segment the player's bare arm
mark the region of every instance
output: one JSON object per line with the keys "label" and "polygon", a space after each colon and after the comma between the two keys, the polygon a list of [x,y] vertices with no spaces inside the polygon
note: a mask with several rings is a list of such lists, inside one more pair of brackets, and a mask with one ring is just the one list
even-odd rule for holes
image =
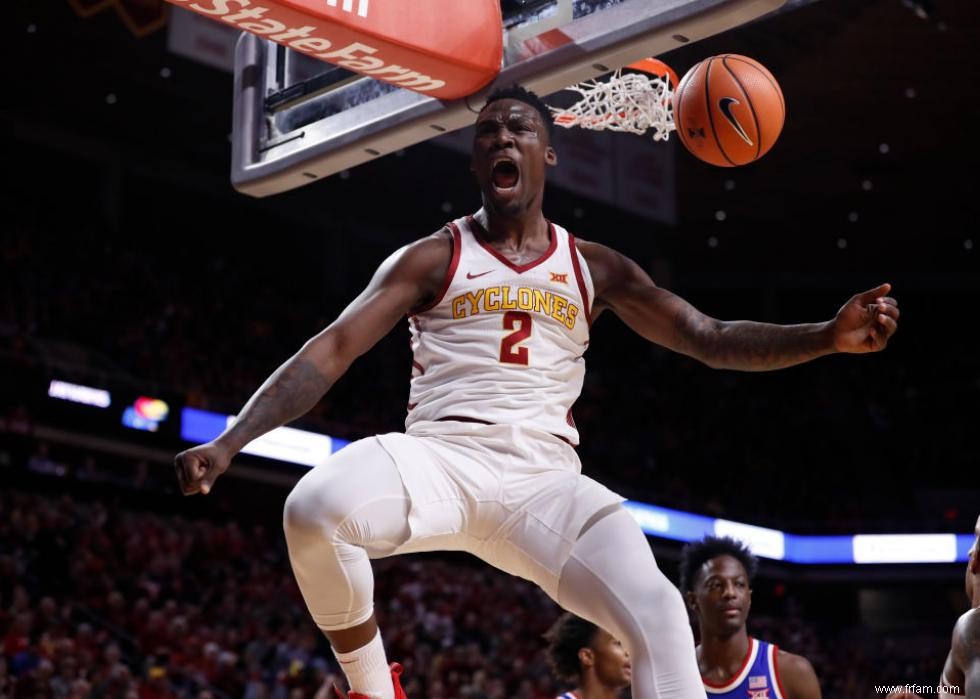
{"label": "player's bare arm", "polygon": [[627,257],[605,246],[587,241],[578,241],[578,247],[587,261],[595,288],[594,318],[607,309],[612,310],[631,328],[646,339],[696,359],[711,367],[747,371],[773,370],[800,364],[834,352],[863,353],[882,350],[896,329],[899,313],[897,302],[888,295],[891,286],[886,284],[854,296],[840,309],[834,319],[820,323],[781,325],[748,321],[723,321],[708,316],[680,297],[657,286],[642,268]]}
{"label": "player's bare arm", "polygon": [[967,699],[980,699],[980,609],[974,608],[963,614],[954,627],[951,649],[944,673],[945,682],[955,685],[959,682]]}
{"label": "player's bare arm", "polygon": [[234,424],[213,441],[178,454],[174,461],[178,480],[183,494],[208,493],[217,477],[227,469],[232,457],[253,439],[308,412],[346,371],[354,360],[375,345],[406,313],[435,296],[443,282],[452,252],[451,238],[445,230],[400,249],[383,262],[363,292],[353,300],[333,323],[305,343],[303,347],[272,374],[246,403]]}
{"label": "player's bare arm", "polygon": [[[945,662],[939,686],[950,686],[954,688],[944,695],[948,697],[965,697],[965,699],[980,699],[980,609],[972,609],[960,617],[953,631],[951,649]],[[889,694],[887,699],[925,699],[916,693],[900,689]]]}
{"label": "player's bare arm", "polygon": [[819,682],[811,663],[804,657],[780,650],[778,654],[778,664],[781,680],[786,693],[785,699],[821,699],[822,695]]}

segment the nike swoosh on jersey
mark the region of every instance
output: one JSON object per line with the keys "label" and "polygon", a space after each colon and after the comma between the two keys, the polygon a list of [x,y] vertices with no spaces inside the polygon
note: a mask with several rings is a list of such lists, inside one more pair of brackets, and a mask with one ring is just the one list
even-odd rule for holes
{"label": "nike swoosh on jersey", "polygon": [[488,270],[488,271],[476,274],[469,273],[469,272],[466,274],[466,278],[471,280],[485,275],[490,273],[495,270]]}
{"label": "nike swoosh on jersey", "polygon": [[725,117],[743,140],[750,146],[754,145],[741,125],[731,111],[732,104],[740,104],[737,99],[729,97],[724,97],[719,99],[719,107]]}

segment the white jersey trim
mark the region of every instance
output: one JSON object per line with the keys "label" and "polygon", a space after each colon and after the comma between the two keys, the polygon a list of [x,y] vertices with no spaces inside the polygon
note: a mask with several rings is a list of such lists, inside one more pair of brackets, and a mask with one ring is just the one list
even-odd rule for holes
{"label": "white jersey trim", "polygon": [[732,691],[744,682],[750,671],[756,659],[758,652],[758,643],[755,638],[749,637],[750,647],[742,667],[737,674],[726,684],[721,686],[710,684],[707,680],[702,677],[702,682],[707,693],[712,694],[723,694]]}

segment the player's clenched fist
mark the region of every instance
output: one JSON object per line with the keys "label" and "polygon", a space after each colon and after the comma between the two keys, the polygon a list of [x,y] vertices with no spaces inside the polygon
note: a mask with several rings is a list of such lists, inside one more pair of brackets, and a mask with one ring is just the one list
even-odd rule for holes
{"label": "player's clenched fist", "polygon": [[899,315],[898,302],[887,294],[891,291],[891,284],[883,284],[878,287],[854,296],[840,309],[833,323],[834,337],[834,347],[838,352],[855,353],[875,352],[884,349],[892,335],[896,332]]}
{"label": "player's clenched fist", "polygon": [[175,466],[177,478],[183,495],[189,495],[197,493],[208,494],[217,478],[227,469],[230,463],[231,455],[223,448],[213,441],[182,452],[175,457]]}

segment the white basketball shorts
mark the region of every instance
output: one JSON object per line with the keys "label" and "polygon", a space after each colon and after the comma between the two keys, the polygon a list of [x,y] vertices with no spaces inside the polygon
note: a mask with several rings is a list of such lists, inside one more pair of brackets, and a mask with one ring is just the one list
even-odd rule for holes
{"label": "white basketball shorts", "polygon": [[589,519],[599,511],[622,502],[623,498],[581,473],[581,464],[573,446],[550,434],[517,426],[450,421],[424,421],[413,424],[407,433],[390,433],[375,437],[395,463],[411,501],[409,515],[410,538],[392,554],[440,550],[464,550],[509,573],[534,582],[556,600],[558,579],[572,548]]}

